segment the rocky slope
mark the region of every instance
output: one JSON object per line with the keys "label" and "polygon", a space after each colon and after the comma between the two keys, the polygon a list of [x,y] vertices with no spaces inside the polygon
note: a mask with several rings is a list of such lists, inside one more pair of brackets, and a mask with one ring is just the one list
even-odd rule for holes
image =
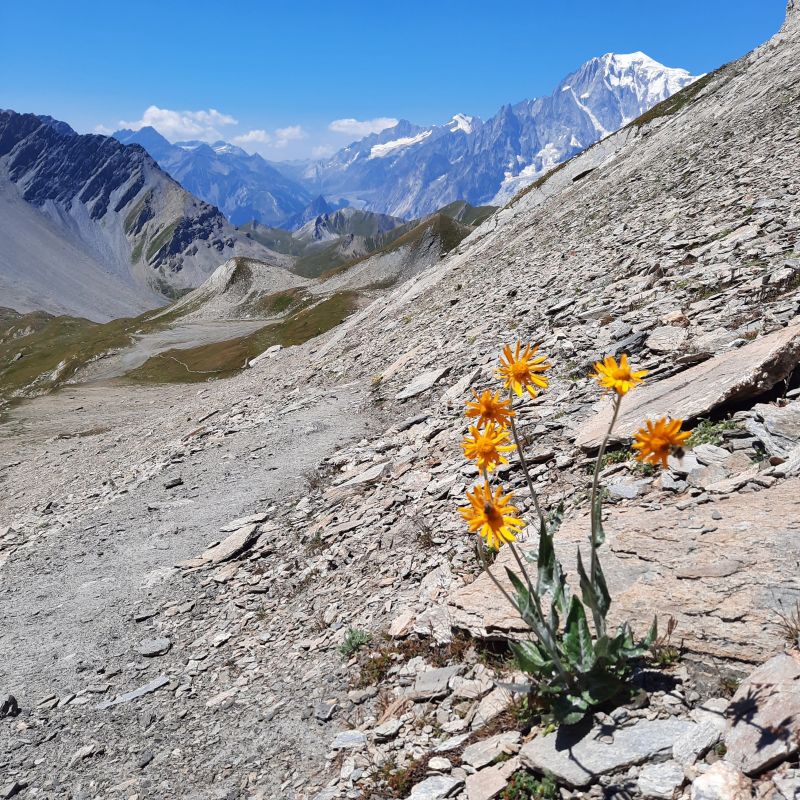
{"label": "rocky slope", "polygon": [[261,245],[238,235],[216,208],[198,200],[167,176],[140,146],[124,146],[111,137],[78,135],[62,122],[3,110],[0,114],[0,198],[5,212],[0,217],[0,282],[4,302],[20,311],[41,308],[52,312],[77,314],[97,320],[134,313],[162,304],[182,290],[200,284],[226,257],[246,254],[278,265],[282,260]]}
{"label": "rocky slope", "polygon": [[172,144],[151,127],[147,126],[135,131],[127,129],[116,131],[112,136],[125,144],[137,143],[146,149],[159,165],[186,189],[197,197],[219,208],[234,225],[255,221],[268,225],[282,226],[304,210],[310,199],[309,193],[299,184],[284,176],[258,154],[249,154],[235,145],[220,141],[211,144],[195,141]]}
{"label": "rocky slope", "polygon": [[[792,0],[785,29],[770,42],[632,127],[590,150],[472,233],[452,255],[318,340],[276,353],[236,379],[203,386],[121,394],[110,421],[107,390],[44,398],[15,411],[0,442],[4,512],[11,524],[2,536],[0,682],[18,700],[0,721],[0,760],[12,795],[39,797],[358,798],[366,796],[486,800],[500,795],[513,773],[555,773],[560,797],[794,798],[798,787],[799,664],[777,612],[799,599],[797,509],[800,484],[798,262],[800,7]],[[706,439],[661,475],[645,475],[621,455],[606,465],[608,539],[603,550],[617,613],[642,630],[654,609],[679,621],[672,642],[686,651],[671,667],[638,672],[639,700],[594,717],[588,737],[520,729],[505,682],[516,676],[483,640],[518,635],[514,620],[482,586],[474,551],[456,509],[474,476],[459,450],[467,388],[489,385],[500,344],[519,337],[539,341],[554,363],[552,388],[520,410],[537,489],[549,510],[565,499],[568,514],[558,546],[570,553],[585,531],[588,452],[605,409],[586,373],[598,354],[626,352],[649,373],[646,388],[628,398],[632,416],[678,410]],[[339,650],[350,627],[371,632],[373,640],[345,659]],[[527,506],[523,476],[513,465],[502,476]]]}
{"label": "rocky slope", "polygon": [[453,201],[466,200],[473,205],[505,202],[540,175],[623,126],[695,79],[684,70],[667,68],[641,53],[609,54],[592,59],[562,81],[551,96],[505,106],[487,121],[459,114],[444,125],[424,128],[403,120],[394,127],[351,144],[326,161],[313,163],[300,172],[292,167],[292,175],[312,191],[335,197],[341,196],[364,208],[408,218],[424,216]]}

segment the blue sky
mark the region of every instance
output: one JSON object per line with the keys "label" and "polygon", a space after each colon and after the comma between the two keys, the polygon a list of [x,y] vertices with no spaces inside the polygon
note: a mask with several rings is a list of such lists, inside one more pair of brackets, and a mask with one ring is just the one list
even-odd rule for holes
{"label": "blue sky", "polygon": [[166,0],[129,3],[88,0],[0,1],[0,107],[48,114],[68,122],[79,132],[110,131],[125,123],[154,122],[169,139],[221,137],[276,160],[319,154],[340,147],[391,119],[406,118],[419,124],[444,123],[457,111],[489,118],[503,104],[550,93],[565,75],[596,54],[642,50],[660,62],[701,74],[742,55],[774,34],[784,19],[785,0],[672,0],[668,4],[642,0],[540,2],[536,0],[433,0],[322,2],[219,2]]}

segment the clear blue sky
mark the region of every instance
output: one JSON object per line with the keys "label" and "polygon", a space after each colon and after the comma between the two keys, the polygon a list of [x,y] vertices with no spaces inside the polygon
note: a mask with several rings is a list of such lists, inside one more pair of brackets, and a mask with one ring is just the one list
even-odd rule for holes
{"label": "clear blue sky", "polygon": [[446,0],[241,2],[169,0],[128,2],[0,0],[0,107],[45,113],[66,121],[81,132],[114,130],[122,122],[158,121],[170,139],[220,135],[275,159],[298,157],[347,144],[380,118],[406,118],[420,124],[444,122],[457,112],[489,117],[503,104],[550,93],[560,79],[594,55],[641,50],[664,64],[703,73],[742,55],[771,36],[782,24],[786,0],[612,0],[548,0]]}

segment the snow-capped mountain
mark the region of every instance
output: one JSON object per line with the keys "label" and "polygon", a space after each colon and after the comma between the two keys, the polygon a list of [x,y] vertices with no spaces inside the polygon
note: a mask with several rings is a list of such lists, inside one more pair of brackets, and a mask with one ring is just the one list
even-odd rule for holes
{"label": "snow-capped mountain", "polygon": [[459,113],[443,125],[422,127],[403,120],[392,128],[367,137],[344,148],[328,159],[285,171],[315,194],[344,197],[357,207],[401,217],[419,217],[458,199],[474,204],[503,203],[543,173],[620,128],[696,79],[685,70],[668,68],[639,52],[625,55],[609,54],[592,59],[563,80],[551,96],[503,106],[495,116],[485,121]]}
{"label": "snow-capped mountain", "polygon": [[192,194],[218,207],[235,226],[254,220],[269,225],[284,225],[289,219],[303,211],[312,197],[306,189],[277,170],[258,154],[251,155],[235,145],[221,141],[210,144],[200,141],[190,141],[171,143],[153,128],[148,126],[135,131],[126,129],[115,132],[113,136],[124,144],[141,144],[160,166]]}

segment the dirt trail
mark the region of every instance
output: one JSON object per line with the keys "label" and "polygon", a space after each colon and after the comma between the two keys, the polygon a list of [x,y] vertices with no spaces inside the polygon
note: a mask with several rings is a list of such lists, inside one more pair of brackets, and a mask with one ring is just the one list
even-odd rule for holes
{"label": "dirt trail", "polygon": [[263,319],[255,321],[246,320],[212,321],[198,321],[178,323],[165,330],[146,333],[136,337],[132,345],[92,364],[82,371],[79,377],[81,383],[95,383],[120,377],[142,365],[150,358],[171,349],[187,349],[209,344],[226,341],[253,333],[271,322]]}
{"label": "dirt trail", "polygon": [[[210,543],[225,537],[218,529],[230,520],[264,508],[265,502],[286,505],[304,494],[303,475],[334,450],[338,442],[364,434],[367,419],[353,412],[359,403],[358,390],[352,387],[329,391],[287,414],[276,413],[270,424],[227,434],[216,446],[189,453],[105,506],[90,500],[61,531],[34,536],[0,571],[0,684],[27,704],[51,692],[64,693],[74,688],[76,664],[100,667],[131,653],[141,635],[131,616],[134,608],[158,607],[171,592],[180,591],[174,563],[201,553]],[[0,484],[4,485],[0,523],[23,512],[25,506],[54,502],[56,514],[62,512],[64,497],[100,486],[119,470],[131,469],[129,450],[118,463],[114,439],[137,434],[152,443],[181,424],[188,432],[209,408],[194,391],[181,387],[155,389],[105,386],[75,388],[29,402],[16,409],[0,430]],[[179,401],[189,401],[189,391],[197,404],[180,413]],[[40,468],[49,475],[46,488],[34,478]],[[164,485],[179,477],[183,483],[169,490]]]}

